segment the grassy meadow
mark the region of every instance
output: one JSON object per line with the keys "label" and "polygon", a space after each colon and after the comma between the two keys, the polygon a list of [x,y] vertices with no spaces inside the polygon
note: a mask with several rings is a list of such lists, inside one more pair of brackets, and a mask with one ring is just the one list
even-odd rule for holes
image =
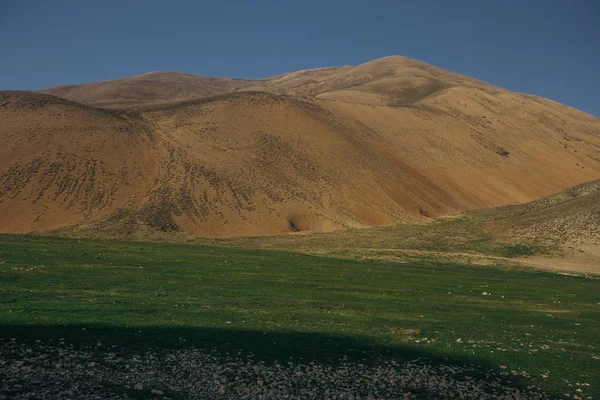
{"label": "grassy meadow", "polygon": [[5,339],[15,337],[30,340],[64,338],[74,344],[97,341],[139,348],[150,346],[175,347],[195,346],[225,351],[242,350],[268,362],[287,358],[333,360],[343,355],[366,360],[380,354],[403,358],[423,357],[441,363],[474,363],[507,372],[517,381],[536,384],[554,393],[596,397],[600,396],[600,280],[592,277],[573,276],[511,268],[483,267],[415,259],[407,263],[329,258],[287,252],[192,245],[91,240],[12,235],[0,237],[0,336]]}

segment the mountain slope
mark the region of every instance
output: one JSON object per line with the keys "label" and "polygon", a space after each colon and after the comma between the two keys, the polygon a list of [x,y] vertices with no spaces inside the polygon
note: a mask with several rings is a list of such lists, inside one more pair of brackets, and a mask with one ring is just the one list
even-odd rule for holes
{"label": "mountain slope", "polygon": [[501,207],[484,212],[484,214],[493,217],[497,230],[513,237],[521,237],[526,240],[549,240],[560,244],[573,246],[588,245],[600,248],[600,179],[570,188],[566,190],[537,200],[526,204]]}
{"label": "mountain slope", "polygon": [[[261,237],[237,237],[219,241],[219,245],[236,248],[254,248],[300,252],[304,254],[329,255],[335,258],[366,259],[402,262],[427,259],[437,262],[443,261],[484,265],[496,264],[504,266],[517,264],[523,266],[571,273],[600,275],[600,180],[595,180],[528,203],[468,211],[449,218],[439,218],[423,224],[403,224],[390,227],[346,230],[326,234],[288,235]],[[208,245],[216,243],[210,239],[196,238],[193,243]]]}
{"label": "mountain slope", "polygon": [[154,161],[148,155],[149,138],[141,133],[128,121],[117,114],[46,95],[23,92],[0,92],[0,137],[3,144],[0,148],[0,232],[25,232],[50,229],[86,220],[99,218],[112,212],[129,199],[144,191],[147,178],[155,168]]}
{"label": "mountain slope", "polygon": [[53,87],[39,92],[53,95],[86,104],[100,107],[119,108],[137,106],[143,104],[152,104],[186,100],[230,92],[240,88],[250,86],[250,82],[246,80],[223,78],[212,78],[182,73],[162,72],[152,72],[131,77],[80,85],[69,85]]}
{"label": "mountain slope", "polygon": [[[172,74],[153,74],[64,89],[59,94],[76,98],[87,105],[29,92],[2,92],[0,99],[0,139],[10,144],[0,154],[0,232],[18,232],[57,229],[77,234],[132,237],[166,231],[205,236],[259,235],[303,231],[321,231],[422,221],[470,209],[527,202],[580,183],[600,178],[600,119],[547,100],[508,91],[404,57],[388,57],[358,66],[308,70],[257,81],[227,80]],[[128,109],[100,109],[89,105],[120,106]],[[86,169],[89,163],[103,168]],[[37,201],[36,190],[45,193]]]}
{"label": "mountain slope", "polygon": [[419,61],[399,56],[391,56],[368,62],[358,66],[320,68],[293,72],[264,79],[252,80],[224,78],[215,78],[175,72],[153,72],[114,80],[78,85],[66,85],[45,89],[40,92],[99,107],[118,108],[126,108],[211,97],[239,91],[264,91],[276,94],[308,96],[370,104],[391,105],[402,105],[409,104],[445,88],[458,86],[473,87],[494,91],[500,90],[493,86],[469,77],[444,70]]}

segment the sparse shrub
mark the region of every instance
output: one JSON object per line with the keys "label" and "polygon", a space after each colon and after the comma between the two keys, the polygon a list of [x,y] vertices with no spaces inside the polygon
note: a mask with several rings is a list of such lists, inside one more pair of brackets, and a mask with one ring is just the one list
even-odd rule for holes
{"label": "sparse shrub", "polygon": [[504,247],[503,255],[506,257],[525,257],[534,255],[534,250],[532,246],[526,245],[518,244],[520,245],[508,245]]}

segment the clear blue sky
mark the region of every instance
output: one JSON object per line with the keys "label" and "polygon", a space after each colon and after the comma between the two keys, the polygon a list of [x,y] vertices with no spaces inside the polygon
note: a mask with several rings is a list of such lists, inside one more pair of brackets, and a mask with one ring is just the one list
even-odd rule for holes
{"label": "clear blue sky", "polygon": [[312,1],[260,0],[218,1],[37,0],[0,0],[0,89],[39,89],[60,84],[89,82],[127,76],[156,70],[185,72],[204,75],[257,78],[313,67],[358,64],[387,55],[398,54],[423,61],[513,90],[544,96],[600,116],[600,0],[468,0]]}

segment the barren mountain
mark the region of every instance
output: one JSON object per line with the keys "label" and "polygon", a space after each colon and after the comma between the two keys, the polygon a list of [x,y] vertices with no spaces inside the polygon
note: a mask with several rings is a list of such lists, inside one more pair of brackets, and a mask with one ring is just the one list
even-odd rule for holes
{"label": "barren mountain", "polygon": [[0,149],[0,233],[61,229],[88,235],[131,236],[156,232],[181,232],[192,235],[213,236],[257,235],[301,231],[320,231],[420,221],[469,209],[527,202],[580,183],[600,178],[600,119],[542,98],[512,92],[404,57],[389,57],[354,67],[326,68],[302,71],[261,80],[222,79],[172,73],[152,73],[107,82],[54,88],[44,91],[73,101],[33,92],[0,92],[0,137],[7,145]]}
{"label": "barren mountain", "polygon": [[240,91],[265,91],[282,95],[297,95],[340,100],[365,104],[400,105],[409,104],[443,89],[456,86],[475,87],[485,90],[496,92],[500,89],[480,81],[441,69],[422,62],[399,56],[392,56],[376,60],[357,66],[333,67],[299,71],[258,80],[207,77],[175,72],[152,72],[125,78],[79,85],[67,85],[48,88],[40,92],[98,107],[115,108],[128,108],[210,97]]}
{"label": "barren mountain", "polygon": [[49,88],[39,92],[57,96],[93,106],[109,108],[131,108],[147,105],[161,104],[216,96],[241,91],[267,91],[279,94],[306,94],[312,91],[319,83],[338,72],[343,71],[349,67],[337,67],[299,71],[266,79],[254,80],[207,77],[175,72],[152,72],[125,78],[79,85],[66,85]]}
{"label": "barren mountain", "polygon": [[143,104],[152,104],[186,100],[230,92],[251,85],[250,81],[238,79],[220,78],[212,78],[182,73],[152,72],[126,78],[80,85],[69,85],[53,87],[40,92],[95,106],[113,108],[133,107]]}

